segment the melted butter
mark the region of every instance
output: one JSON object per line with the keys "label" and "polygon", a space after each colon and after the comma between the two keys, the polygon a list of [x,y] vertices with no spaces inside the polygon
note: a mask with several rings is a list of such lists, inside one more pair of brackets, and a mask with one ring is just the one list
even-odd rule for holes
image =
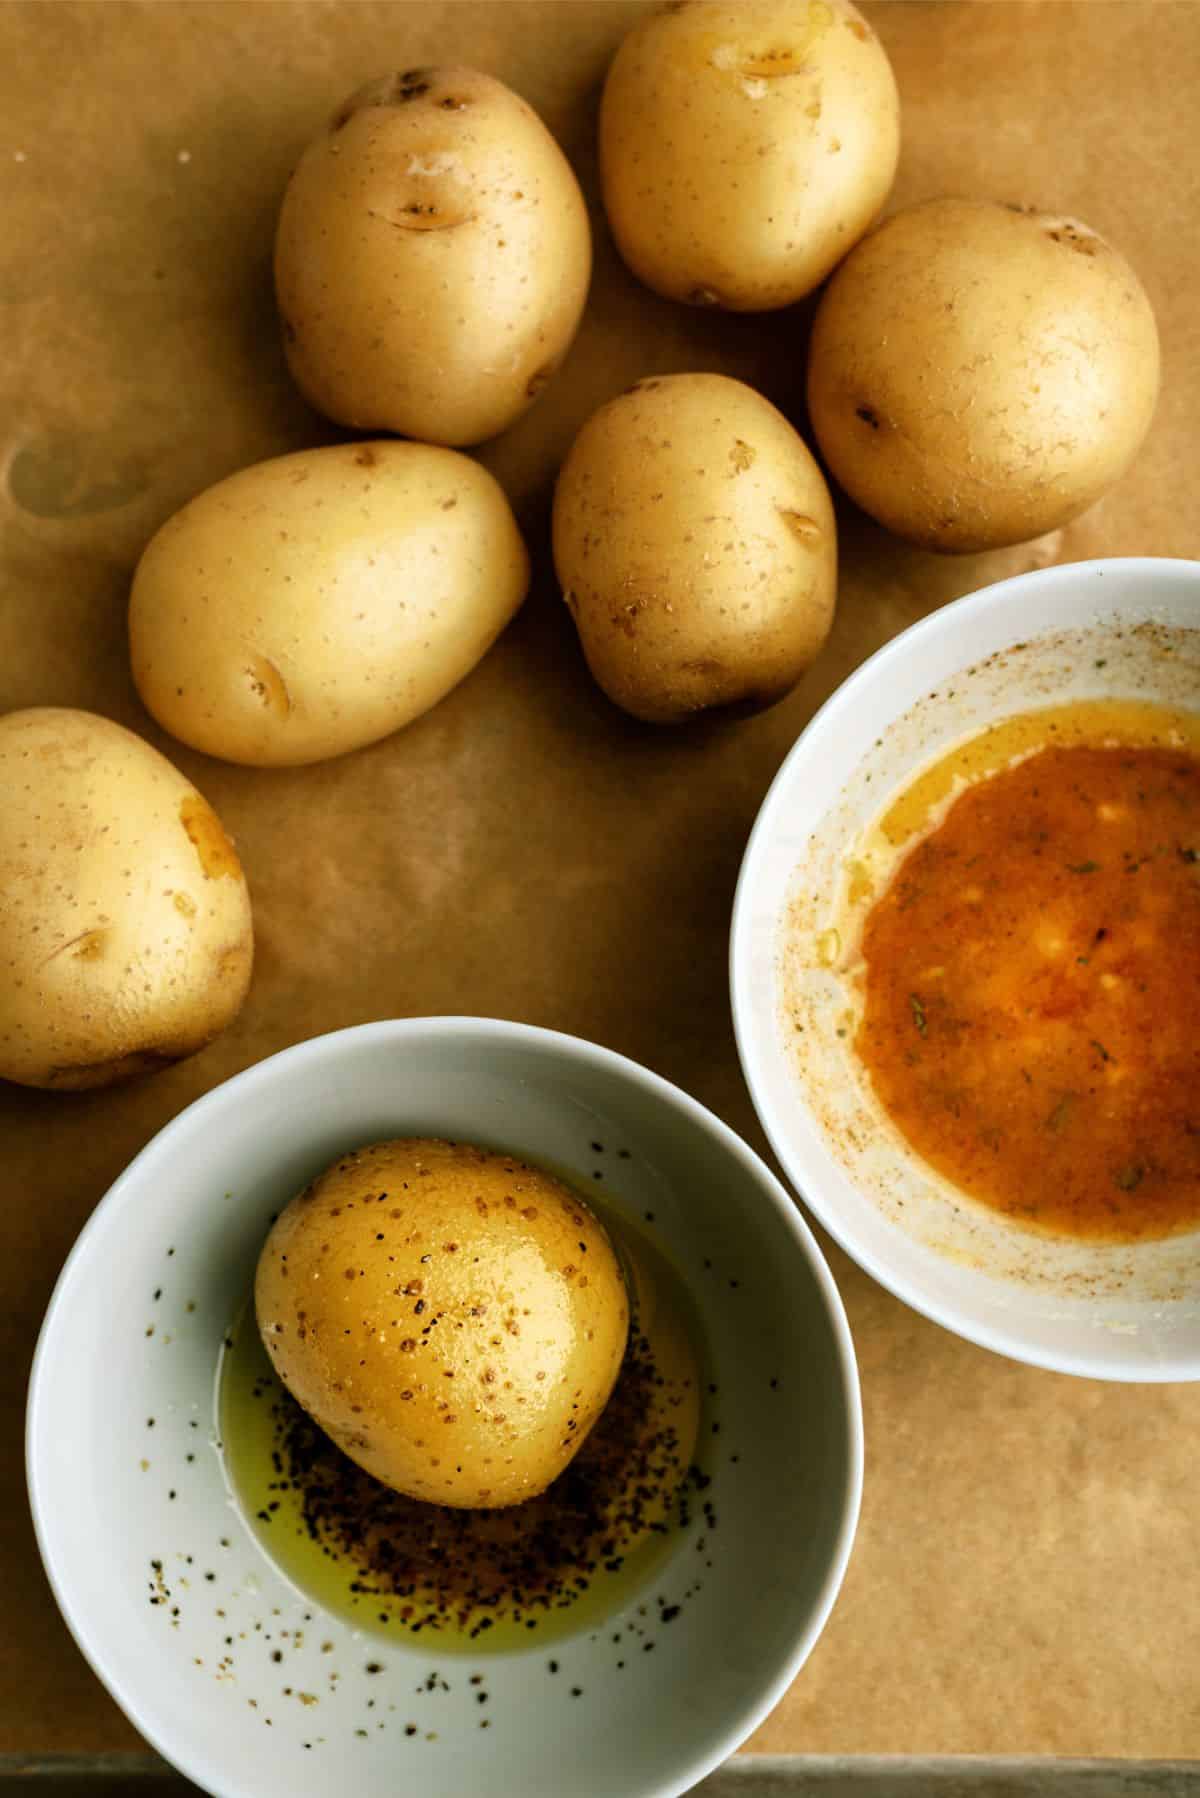
{"label": "melted butter", "polygon": [[[249,1302],[227,1337],[218,1376],[218,1416],[228,1484],[262,1549],[295,1589],[353,1626],[396,1638],[434,1642],[441,1651],[476,1653],[539,1646],[597,1623],[625,1605],[666,1560],[687,1517],[690,1486],[707,1483],[693,1468],[705,1386],[697,1317],[680,1276],[646,1233],[615,1215],[590,1191],[586,1201],[604,1222],[622,1259],[631,1298],[631,1347],[609,1406],[567,1470],[542,1497],[502,1511],[453,1512],[390,1493],[351,1464],[304,1416],[269,1364]],[[322,1494],[343,1485],[360,1535],[321,1523]],[[412,1570],[399,1592],[389,1571],[398,1553]]]}
{"label": "melted butter", "polygon": [[1039,708],[1009,716],[957,744],[919,772],[866,829],[842,861],[833,917],[815,939],[813,960],[820,967],[858,970],[863,921],[872,902],[883,892],[903,855],[917,839],[935,830],[959,794],[972,785],[1049,746],[1146,747],[1181,749],[1200,756],[1200,714],[1133,699],[1107,698]]}
{"label": "melted butter", "polygon": [[1126,746],[1177,748],[1200,754],[1200,715],[1136,700],[1108,699],[1082,701],[1029,711],[1004,719],[953,748],[920,774],[886,810],[876,826],[886,845],[897,849],[937,822],[938,815],[963,787],[1015,763],[1019,759],[1051,745]]}

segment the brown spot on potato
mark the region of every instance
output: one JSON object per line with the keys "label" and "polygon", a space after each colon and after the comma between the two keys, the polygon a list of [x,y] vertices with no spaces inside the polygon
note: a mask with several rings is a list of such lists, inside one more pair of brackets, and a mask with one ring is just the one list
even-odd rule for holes
{"label": "brown spot on potato", "polygon": [[364,444],[359,448],[354,457],[355,465],[362,467],[375,467],[378,462],[378,457],[372,447],[368,444]]}
{"label": "brown spot on potato", "polygon": [[752,466],[756,458],[756,451],[748,444],[740,439],[736,439],[729,453],[729,458],[736,472],[745,472]]}
{"label": "brown spot on potato", "polygon": [[881,421],[878,414],[871,406],[861,405],[855,409],[855,416],[874,430],[879,430]]}
{"label": "brown spot on potato", "polygon": [[473,221],[475,214],[454,214],[429,202],[412,201],[401,208],[398,215],[390,216],[371,208],[367,209],[368,215],[401,230],[421,233],[450,231]]}
{"label": "brown spot on potato", "polygon": [[360,111],[370,108],[383,108],[407,104],[429,92],[432,69],[415,69],[382,77],[358,89],[333,115],[330,124],[330,134],[337,134]]}
{"label": "brown spot on potato", "polygon": [[241,878],[242,870],[235,850],[215,813],[199,793],[192,792],[184,797],[180,805],[180,822],[196,850],[205,879]]}
{"label": "brown spot on potato", "polygon": [[553,362],[549,362],[538,368],[530,377],[526,386],[526,393],[529,398],[534,398],[542,392],[554,374],[557,365]]}
{"label": "brown spot on potato", "polygon": [[743,79],[781,79],[805,72],[809,67],[808,55],[811,47],[811,37],[802,42],[787,44],[771,44],[764,48],[747,53],[729,64],[731,71]]}
{"label": "brown spot on potato", "polygon": [[822,533],[817,521],[807,514],[800,511],[779,507],[779,513],[790,532],[800,541],[808,545],[815,545],[821,541]]}
{"label": "brown spot on potato", "polygon": [[847,19],[847,27],[853,35],[861,41],[867,41],[872,35],[865,23],[859,19]]}
{"label": "brown spot on potato", "polygon": [[216,980],[219,985],[248,977],[250,950],[248,943],[223,947],[215,957]]}
{"label": "brown spot on potato", "polygon": [[183,916],[189,920],[195,917],[197,910],[195,902],[185,893],[177,891],[173,897],[174,908]]}
{"label": "brown spot on potato", "polygon": [[1053,241],[1087,257],[1094,257],[1097,253],[1098,243],[1094,237],[1083,233],[1068,222],[1059,227],[1048,230],[1046,235]]}
{"label": "brown spot on potato", "polygon": [[702,308],[719,308],[722,304],[721,296],[712,288],[705,286],[699,286],[692,289],[685,297],[685,303]]}
{"label": "brown spot on potato", "polygon": [[103,954],[107,931],[102,927],[94,927],[80,932],[49,953],[38,965],[44,966],[69,951],[73,951],[72,959],[95,960]]}
{"label": "brown spot on potato", "polygon": [[283,718],[291,712],[291,698],[286,682],[275,663],[270,658],[260,655],[253,658],[245,670],[251,693],[266,709]]}

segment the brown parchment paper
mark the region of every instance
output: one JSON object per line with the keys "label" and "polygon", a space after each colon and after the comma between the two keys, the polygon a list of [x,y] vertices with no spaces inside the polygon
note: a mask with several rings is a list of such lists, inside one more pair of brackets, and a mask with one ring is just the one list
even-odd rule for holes
{"label": "brown parchment paper", "polygon": [[[947,191],[1032,201],[1082,217],[1118,242],[1141,273],[1159,315],[1165,354],[1163,397],[1151,437],[1130,476],[1090,514],[1053,538],[1016,551],[944,562],[902,547],[843,505],[840,609],[831,645],[797,692],[770,714],[740,725],[657,732],[619,715],[591,685],[554,585],[545,544],[549,483],[573,432],[596,404],[650,371],[719,367],[751,381],[799,419],[807,308],[753,320],[673,308],[637,286],[615,257],[596,203],[593,115],[604,67],[640,0],[89,4],[0,6],[0,708],[68,703],[107,712],[165,748],[212,800],[237,839],[253,891],[258,950],[251,1000],[229,1034],[193,1061],[126,1089],[76,1098],[0,1088],[0,1751],[122,1749],[137,1739],[69,1642],[36,1560],[20,1468],[24,1384],[40,1315],[71,1240],[121,1166],[182,1106],[225,1077],[303,1036],[386,1015],[468,1012],[524,1019],[597,1038],[680,1082],[763,1148],[735,1060],[726,994],[725,931],[739,856],[768,779],[812,711],[867,653],[936,605],[997,577],[1050,561],[1129,553],[1200,557],[1200,126],[1200,6],[1188,0],[898,0],[867,7],[894,61],[904,106],[904,149],[893,205]],[[526,420],[483,453],[517,503],[540,569],[527,607],[481,668],[429,716],[380,746],[313,769],[275,774],[228,767],[170,744],[141,712],[125,666],[124,607],[131,570],[150,533],[188,496],[246,462],[330,438],[286,381],[268,282],[272,222],[290,165],[339,98],[375,73],[424,61],[470,61],[511,83],[541,111],[575,162],[594,208],[598,265],[586,322],[562,375]],[[1129,1389],[1056,1377],[1004,1362],[922,1321],[832,1251],[862,1362],[869,1460],[861,1530],[842,1598],[806,1670],[748,1746],[761,1751],[1050,1752],[1126,1756],[1200,1756],[1200,1388]]]}

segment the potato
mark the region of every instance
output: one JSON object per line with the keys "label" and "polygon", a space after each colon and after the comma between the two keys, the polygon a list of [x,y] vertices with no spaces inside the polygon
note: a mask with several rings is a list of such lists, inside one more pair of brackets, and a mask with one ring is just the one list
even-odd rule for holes
{"label": "potato", "polygon": [[66,1089],[96,1088],[194,1053],[227,1026],[242,1006],[250,979],[253,948],[250,903],[239,859],[213,810],[185,777],[145,741],[108,719],[73,709],[35,708],[0,716],[0,1075],[25,1085]]}
{"label": "potato", "polygon": [[634,274],[663,296],[696,305],[755,311],[787,306],[814,290],[871,224],[891,189],[900,148],[897,88],[888,59],[872,29],[847,0],[692,0],[641,20],[624,40],[610,69],[602,99],[599,140],[603,200],[619,250]]}
{"label": "potato", "polygon": [[836,527],[828,489],[810,452],[781,414],[752,388],[719,374],[684,374],[646,379],[593,414],[578,435],[560,472],[553,506],[553,549],[558,575],[591,671],[611,699],[635,716],[653,722],[675,722],[710,708],[763,709],[789,692],[825,642],[833,619],[836,579]]}
{"label": "potato", "polygon": [[1149,428],[1159,385],[1159,348],[1152,308],[1131,267],[1105,240],[1076,220],[988,201],[940,198],[899,212],[859,246],[832,279],[817,312],[810,347],[807,394],[813,427],[831,473],[859,505],[892,532],[933,550],[967,552],[1015,544],[1060,527],[1093,503],[1127,468]]}
{"label": "potato", "polygon": [[582,314],[592,266],[587,210],[569,164],[536,113],[505,85],[471,68],[418,68],[373,82],[353,95],[304,154],[285,193],[275,245],[275,280],[289,366],[303,393],[322,413],[355,429],[391,431],[442,445],[473,445],[506,429],[530,406],[564,359]]}
{"label": "potato", "polygon": [[301,1405],[352,1459],[388,1486],[419,1499],[464,1508],[499,1508],[538,1495],[563,1471],[602,1412],[619,1372],[628,1334],[629,1307],[621,1268],[606,1233],[580,1198],[562,1183],[510,1156],[437,1139],[387,1141],[344,1156],[290,1203],[271,1229],[258,1263],[255,1298],[259,1330],[280,1377]]}
{"label": "potato", "polygon": [[195,498],[161,528],[142,556],[132,588],[129,621],[133,676],[145,705],[166,730],[197,749],[231,761],[264,767],[309,763],[366,745],[405,725],[437,702],[475,666],[521,604],[530,577],[527,553],[504,494],[491,475],[464,455],[438,447],[378,440],[300,452],[248,467]]}

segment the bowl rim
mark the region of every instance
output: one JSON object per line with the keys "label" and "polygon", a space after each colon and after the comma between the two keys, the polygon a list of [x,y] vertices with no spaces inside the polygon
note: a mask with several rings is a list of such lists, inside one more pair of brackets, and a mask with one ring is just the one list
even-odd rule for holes
{"label": "bowl rim", "polygon": [[[39,1441],[48,1426],[43,1420],[44,1369],[53,1351],[56,1322],[86,1264],[102,1220],[134,1204],[142,1164],[169,1149],[174,1138],[231,1102],[245,1102],[262,1082],[333,1054],[349,1043],[386,1046],[466,1035],[492,1043],[519,1041],[607,1071],[644,1088],[725,1145],[784,1224],[814,1278],[831,1332],[845,1416],[847,1449],[844,1496],[832,1554],[821,1579],[807,1623],[758,1697],[743,1706],[721,1733],[720,1745],[685,1763],[665,1782],[630,1790],[629,1798],[677,1798],[719,1766],[764,1720],[798,1674],[826,1624],[842,1584],[852,1549],[861,1507],[864,1455],[861,1391],[854,1345],[843,1302],[820,1245],[791,1194],[758,1154],[730,1126],[682,1088],[621,1053],[568,1033],[514,1021],[461,1014],[379,1020],[318,1034],[257,1061],[194,1099],[156,1132],[123,1169],[94,1207],[64,1261],[42,1320],[27,1385],[25,1464],[27,1492],[40,1558],[59,1610],[82,1656],[148,1744],[183,1775],[199,1782],[198,1772],[176,1760],[163,1733],[146,1723],[137,1695],[107,1674],[103,1642],[74,1610],[65,1574],[56,1561],[51,1523],[52,1495],[39,1489]],[[224,1783],[219,1798],[246,1798],[250,1788]]]}
{"label": "bowl rim", "polygon": [[[1128,556],[1060,563],[1003,578],[942,605],[896,634],[858,665],[813,714],[786,753],[761,802],[745,846],[736,886],[729,935],[730,1000],[738,1057],[753,1107],[773,1152],[802,1203],[853,1261],[880,1285],[925,1318],[984,1349],[1048,1371],[1121,1383],[1156,1384],[1200,1379],[1200,1366],[1195,1357],[1165,1357],[1154,1365],[1037,1348],[1017,1333],[976,1321],[967,1307],[926,1297],[920,1286],[893,1271],[886,1258],[865,1246],[820,1192],[820,1178],[813,1178],[802,1147],[795,1144],[756,1078],[756,1034],[749,983],[749,948],[753,894],[763,847],[776,827],[776,814],[790,779],[792,764],[814,736],[830,734],[861,692],[891,665],[906,661],[963,614],[988,614],[1004,608],[1014,590],[1057,589],[1104,574],[1130,579],[1153,577],[1200,587],[1200,560],[1174,557]],[[1043,633],[1025,634],[1024,642],[1054,631],[1052,619]]]}

